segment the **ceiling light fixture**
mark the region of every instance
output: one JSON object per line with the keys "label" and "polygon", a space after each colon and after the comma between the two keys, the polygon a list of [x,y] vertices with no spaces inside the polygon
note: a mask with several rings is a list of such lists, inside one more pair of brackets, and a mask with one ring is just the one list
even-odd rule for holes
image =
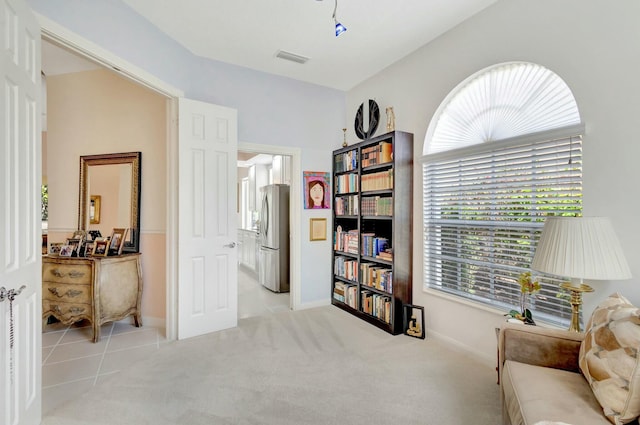
{"label": "ceiling light fixture", "polygon": [[346,31],[347,29],[344,25],[339,22],[338,21],[336,16],[337,6],[337,0],[335,0],[335,4],[333,14],[333,18],[335,25],[335,33],[336,37],[337,37]]}

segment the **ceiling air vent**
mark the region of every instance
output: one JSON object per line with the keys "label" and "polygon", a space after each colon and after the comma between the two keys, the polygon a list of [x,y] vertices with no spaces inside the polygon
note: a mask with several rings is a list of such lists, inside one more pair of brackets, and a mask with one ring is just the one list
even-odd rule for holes
{"label": "ceiling air vent", "polygon": [[306,63],[309,59],[308,57],[303,56],[299,55],[289,52],[281,50],[280,50],[276,53],[276,57],[282,59],[302,64]]}

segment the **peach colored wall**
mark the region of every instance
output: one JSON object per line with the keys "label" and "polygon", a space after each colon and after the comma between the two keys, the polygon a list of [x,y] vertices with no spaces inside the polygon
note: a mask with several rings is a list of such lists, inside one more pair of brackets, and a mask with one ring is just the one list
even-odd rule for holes
{"label": "peach colored wall", "polygon": [[[141,197],[141,247],[144,282],[142,305],[143,316],[164,319],[166,282],[165,272],[166,174],[166,101],[163,96],[131,82],[107,70],[91,71],[47,77],[47,177],[49,188],[49,240],[55,242],[70,236],[78,224],[79,157],[83,155],[138,151],[142,152]],[[110,235],[112,229],[99,226],[104,236]]]}

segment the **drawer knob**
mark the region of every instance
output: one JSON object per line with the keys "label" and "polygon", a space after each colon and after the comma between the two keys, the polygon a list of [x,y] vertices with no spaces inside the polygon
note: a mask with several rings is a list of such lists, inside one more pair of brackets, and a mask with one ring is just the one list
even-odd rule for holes
{"label": "drawer knob", "polygon": [[[69,277],[74,278],[80,278],[86,275],[85,274],[85,273],[81,271],[75,270],[71,270],[68,274]],[[51,270],[51,273],[55,276],[59,278],[64,278],[67,274],[59,269],[56,268]]]}
{"label": "drawer knob", "polygon": [[56,268],[57,269],[52,269],[51,272],[54,276],[61,278],[65,276],[66,274],[61,271],[60,270]]}
{"label": "drawer knob", "polygon": [[[69,313],[76,314],[82,313],[85,309],[82,307],[73,306],[69,308]],[[58,305],[51,305],[52,310],[54,310],[57,314],[62,315],[64,314]]]}
{"label": "drawer knob", "polygon": [[55,287],[51,288],[48,288],[49,292],[50,292],[60,298],[64,297],[66,296],[71,298],[76,297],[82,294],[82,292],[83,291],[70,289],[63,293],[59,293],[61,292]]}

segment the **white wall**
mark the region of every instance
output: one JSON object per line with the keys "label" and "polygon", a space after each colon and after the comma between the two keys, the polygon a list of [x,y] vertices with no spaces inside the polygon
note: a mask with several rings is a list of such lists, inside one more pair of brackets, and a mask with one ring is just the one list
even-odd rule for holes
{"label": "white wall", "polygon": [[[69,0],[27,0],[33,10],[78,35],[183,91],[186,97],[238,109],[238,139],[248,143],[301,148],[302,170],[331,171],[331,151],[340,147],[345,117],[345,93],[340,91],[202,58],[194,55],[163,33],[119,0],[92,0],[88,3]],[[300,297],[303,306],[330,302],[330,242],[325,242],[323,257],[327,257],[326,272],[304,276]],[[321,243],[303,238],[308,231],[308,220],[302,219],[301,224],[302,243],[300,256],[301,270],[318,269],[317,256]],[[303,215],[303,205],[299,205],[299,212]]]}
{"label": "white wall", "polygon": [[[575,95],[586,130],[583,148],[584,214],[588,216],[605,215],[612,218],[634,276],[640,276],[640,247],[637,242],[640,235],[638,180],[638,159],[639,153],[637,122],[640,112],[640,56],[638,52],[640,4],[637,0],[618,0],[614,2],[574,0],[501,0],[494,5],[350,91],[347,96],[348,121],[354,115],[358,105],[365,99],[375,98],[383,111],[386,106],[394,106],[397,129],[411,132],[415,134],[414,246],[413,295],[414,303],[425,306],[427,331],[431,337],[441,337],[479,355],[489,363],[495,363],[495,328],[504,320],[501,313],[450,300],[423,290],[422,253],[422,189],[420,157],[427,127],[439,104],[457,84],[475,72],[497,63],[512,61],[529,61],[545,66],[565,80]],[[618,291],[640,306],[640,286],[636,277],[630,281],[608,282],[590,282],[596,292],[584,295],[584,310],[587,317],[598,302],[614,291]]]}

